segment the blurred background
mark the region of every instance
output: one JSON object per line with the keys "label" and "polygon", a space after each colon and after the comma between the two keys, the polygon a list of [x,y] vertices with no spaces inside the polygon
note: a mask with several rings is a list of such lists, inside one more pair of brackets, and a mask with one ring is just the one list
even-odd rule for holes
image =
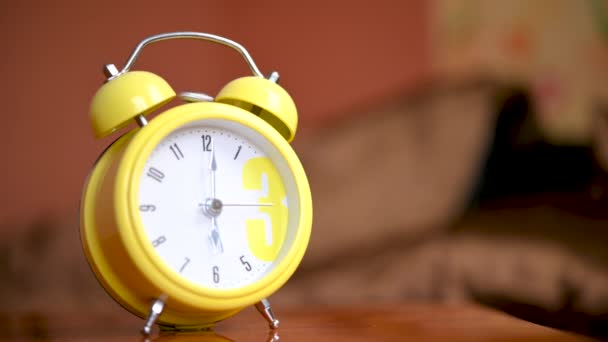
{"label": "blurred background", "polygon": [[[297,274],[272,300],[283,305],[306,303],[344,303],[396,301],[478,302],[542,324],[597,335],[608,334],[608,6],[607,0],[493,1],[468,0],[398,1],[237,1],[3,1],[0,5],[1,77],[4,131],[0,145],[4,162],[0,170],[0,300],[6,312],[34,312],[48,308],[98,308],[122,313],[96,282],[79,246],[78,209],[83,182],[98,155],[115,137],[94,140],[87,117],[90,99],[103,82],[102,64],[115,63],[120,69],[139,40],[157,33],[185,30],[218,34],[244,44],[264,73],[277,69],[299,109],[300,123],[294,146],[307,170],[312,187],[315,215],[311,245]],[[147,47],[133,69],[153,71],[167,79],[177,91],[198,91],[214,95],[229,80],[251,73],[238,54],[221,46],[193,41],[171,41]]]}

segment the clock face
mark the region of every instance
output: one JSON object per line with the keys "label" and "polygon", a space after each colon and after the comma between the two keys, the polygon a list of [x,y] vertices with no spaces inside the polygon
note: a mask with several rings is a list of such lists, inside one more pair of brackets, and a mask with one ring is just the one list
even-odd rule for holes
{"label": "clock face", "polygon": [[233,289],[251,284],[262,278],[278,264],[292,243],[296,232],[299,206],[295,180],[284,157],[263,135],[247,127],[228,120],[208,119],[190,123],[174,131],[162,139],[149,156],[142,171],[138,199],[139,211],[145,232],[154,250],[168,267],[181,277],[197,285],[208,288]]}

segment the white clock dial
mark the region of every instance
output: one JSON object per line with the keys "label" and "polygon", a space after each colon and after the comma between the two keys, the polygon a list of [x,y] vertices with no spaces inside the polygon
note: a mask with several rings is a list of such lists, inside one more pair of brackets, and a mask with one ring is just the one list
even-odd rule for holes
{"label": "white clock dial", "polygon": [[139,208],[144,229],[151,244],[162,260],[174,271],[195,284],[206,287],[226,289],[238,288],[257,281],[270,271],[280,261],[283,251],[293,238],[294,223],[287,220],[298,207],[294,180],[285,161],[276,148],[260,134],[246,127],[224,120],[202,120],[182,127],[163,138],[147,159],[141,177],[139,193]]}

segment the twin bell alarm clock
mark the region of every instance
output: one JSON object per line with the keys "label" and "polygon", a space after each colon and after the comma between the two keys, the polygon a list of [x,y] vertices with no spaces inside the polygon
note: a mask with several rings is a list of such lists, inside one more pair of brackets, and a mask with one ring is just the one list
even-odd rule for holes
{"label": "twin bell alarm clock", "polygon": [[[301,163],[289,144],[295,136],[297,124],[297,110],[289,94],[278,83],[278,72],[264,77],[246,50],[236,42],[211,34],[191,32],[176,32],[152,36],[140,42],[121,71],[111,64],[103,67],[108,80],[92,98],[90,118],[95,137],[105,137],[133,122],[137,124],[113,142],[98,159],[86,182],[81,203],[81,239],[86,257],[98,280],[112,298],[127,310],[144,319],[143,332],[148,335],[154,322],[167,329],[201,329],[234,315],[247,306],[255,305],[273,329],[279,325],[267,298],[285,284],[299,265],[309,242],[312,220],[312,205],[309,185]],[[215,97],[195,92],[176,93],[164,79],[148,71],[131,71],[131,67],[144,47],[152,42],[186,38],[210,41],[233,48],[241,54],[255,75],[232,80]],[[169,103],[181,102],[168,108]]]}

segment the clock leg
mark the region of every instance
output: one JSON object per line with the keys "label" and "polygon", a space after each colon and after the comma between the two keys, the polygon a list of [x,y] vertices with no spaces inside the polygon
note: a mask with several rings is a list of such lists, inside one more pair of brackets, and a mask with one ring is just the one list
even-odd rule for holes
{"label": "clock leg", "polygon": [[262,299],[261,301],[255,304],[255,307],[269,324],[270,329],[277,329],[279,325],[279,321],[274,314],[270,304],[268,300],[266,299]]}
{"label": "clock leg", "polygon": [[165,304],[165,297],[161,296],[153,302],[151,306],[143,328],[141,332],[144,336],[150,335],[152,326],[156,321],[158,317],[163,311]]}
{"label": "clock leg", "polygon": [[274,329],[270,331],[267,339],[266,342],[276,342],[280,340],[280,336],[278,335],[278,331]]}

